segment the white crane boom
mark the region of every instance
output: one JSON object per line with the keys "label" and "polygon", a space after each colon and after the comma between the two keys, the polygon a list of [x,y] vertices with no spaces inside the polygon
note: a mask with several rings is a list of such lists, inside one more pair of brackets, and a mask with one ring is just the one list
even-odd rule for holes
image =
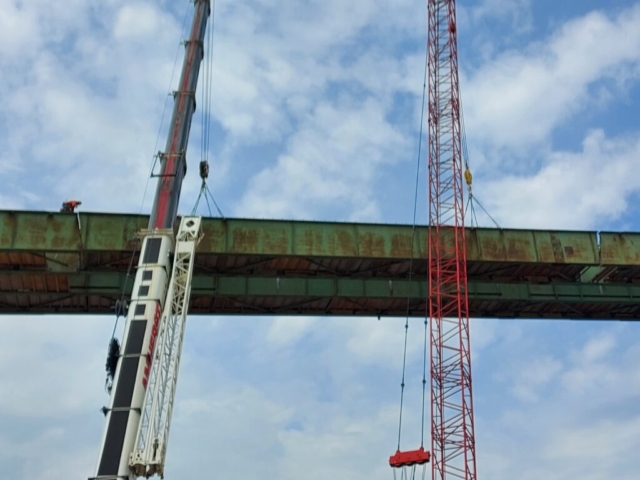
{"label": "white crane boom", "polygon": [[[211,0],[192,0],[194,5],[193,18],[188,38],[185,42],[185,54],[178,88],[174,93],[174,105],[165,151],[159,154],[160,171],[158,184],[147,231],[143,233],[142,249],[123,336],[123,351],[116,358],[110,402],[105,411],[106,421],[95,476],[91,479],[106,480],[134,479],[139,471],[144,475],[163,474],[164,461],[184,325],[189,298],[191,273],[183,271],[183,264],[172,265],[171,253],[174,245],[174,228],[183,178],[186,173],[186,156],[192,117],[196,107],[195,96],[201,62],[204,55],[204,42],[207,23],[211,10]],[[191,240],[182,240],[178,233],[176,258],[180,258],[185,247]],[[186,236],[196,224],[199,233],[200,220],[191,218],[192,225],[181,224]],[[173,307],[178,294],[182,303],[180,312]],[[163,317],[162,311],[175,312]],[[153,371],[154,378],[152,386],[149,382]]]}
{"label": "white crane boom", "polygon": [[164,464],[177,382],[178,373],[189,303],[196,245],[201,237],[201,217],[183,217],[178,231],[172,272],[167,295],[167,299],[158,330],[155,349],[135,445],[129,464],[135,475],[149,477],[156,474],[164,476]]}

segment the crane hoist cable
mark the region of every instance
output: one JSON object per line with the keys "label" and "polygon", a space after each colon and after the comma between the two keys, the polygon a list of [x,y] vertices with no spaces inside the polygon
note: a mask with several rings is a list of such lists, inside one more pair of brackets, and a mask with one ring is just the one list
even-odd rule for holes
{"label": "crane hoist cable", "polygon": [[215,0],[211,2],[210,24],[212,26],[207,30],[206,35],[207,48],[205,50],[202,87],[201,93],[202,103],[201,126],[201,160],[199,166],[200,177],[202,181],[200,191],[190,215],[195,215],[201,199],[204,196],[209,212],[209,216],[213,217],[209,198],[216,208],[220,217],[224,219],[224,215],[217,203],[207,184],[207,180],[209,175],[209,164],[208,160],[209,154],[211,134],[211,115],[212,95],[213,73],[213,64],[212,57],[215,26]]}
{"label": "crane hoist cable", "polygon": [[478,199],[474,196],[472,188],[472,183],[473,177],[471,172],[469,168],[468,162],[466,162],[465,167],[464,177],[467,185],[468,195],[468,199],[466,208],[466,212],[470,213],[470,227],[479,227],[476,212],[475,207],[476,203],[482,210],[496,226],[497,228],[501,228],[497,222],[489,213],[483,206]]}
{"label": "crane hoist cable", "polygon": [[199,194],[197,198],[194,206],[191,212],[191,216],[195,215],[201,199],[203,196],[207,204],[210,216],[213,217],[213,215],[209,201],[209,197],[216,208],[221,218],[224,219],[225,217],[208,187],[206,181],[208,177],[209,171],[209,163],[205,160],[200,161],[200,175],[202,182]]}
{"label": "crane hoist cable", "polygon": [[470,227],[474,227],[474,220],[475,222],[475,227],[479,227],[475,207],[476,203],[493,223],[500,229],[500,225],[496,221],[483,206],[474,194],[472,188],[473,176],[470,169],[469,162],[469,158],[466,137],[466,133],[462,106],[460,106],[461,123],[463,156],[465,165],[464,178],[467,185],[468,199],[465,211],[465,218],[468,211],[470,214]]}
{"label": "crane hoist cable", "polygon": [[[402,451],[401,446],[403,411],[406,368],[410,305],[410,298],[408,294],[406,312],[402,373],[399,418],[397,452],[389,458],[389,463],[393,470],[394,479],[397,479],[397,472],[400,471],[400,480],[415,480],[417,465],[423,465],[422,478],[424,479],[426,472],[426,464],[430,458],[430,453],[424,450],[425,399],[426,393],[426,369],[427,347],[427,334],[428,318],[425,311],[424,326],[425,330],[424,339],[422,391],[421,444],[419,449],[410,451]],[[415,238],[417,219],[418,190],[421,161],[426,93],[426,86],[428,59],[428,54],[425,58],[425,68],[424,73],[418,148],[415,187],[413,213],[413,219],[411,239],[411,251],[408,278],[411,283],[413,274],[414,252]]]}
{"label": "crane hoist cable", "polygon": [[203,80],[201,84],[202,114],[201,112],[201,161],[208,161],[208,156],[210,145],[211,123],[212,87],[213,69],[213,61],[212,61],[215,24],[215,0],[211,0],[210,24],[210,28],[207,29],[205,40],[207,44],[204,50],[203,67]]}

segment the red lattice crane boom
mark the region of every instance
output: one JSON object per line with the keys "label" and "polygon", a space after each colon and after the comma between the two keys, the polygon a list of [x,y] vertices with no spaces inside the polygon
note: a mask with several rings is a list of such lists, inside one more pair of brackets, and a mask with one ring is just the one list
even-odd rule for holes
{"label": "red lattice crane boom", "polygon": [[431,370],[431,430],[432,438],[431,459],[433,480],[450,480],[455,479],[476,480],[476,466],[468,308],[463,189],[463,165],[455,0],[428,0],[428,90],[429,226],[429,316],[431,320],[430,366]]}

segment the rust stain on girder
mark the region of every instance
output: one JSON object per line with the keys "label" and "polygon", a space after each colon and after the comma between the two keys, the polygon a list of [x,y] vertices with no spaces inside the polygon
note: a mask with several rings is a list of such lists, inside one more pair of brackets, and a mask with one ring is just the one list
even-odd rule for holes
{"label": "rust stain on girder", "polygon": [[228,247],[227,242],[229,230],[229,226],[227,221],[221,221],[219,222],[202,222],[203,237],[197,247],[197,252],[227,251]]}
{"label": "rust stain on girder", "polygon": [[[388,225],[292,221],[206,218],[203,222],[204,236],[197,253],[220,255],[272,255],[382,259],[428,258],[428,228],[424,226],[417,227],[413,253],[411,247],[412,226],[403,225]],[[76,215],[45,212],[0,212],[0,250],[76,253],[80,251],[119,252],[140,248],[135,236],[141,228],[145,228],[148,220],[147,216],[83,213],[79,215],[80,230]],[[600,262],[595,232],[574,232],[522,230],[480,229],[466,229],[468,261],[488,262],[596,265]],[[602,236],[603,261],[640,264],[640,253],[633,243],[640,236],[636,234],[625,234],[618,239]],[[606,242],[615,242],[609,248]]]}
{"label": "rust stain on girder", "polygon": [[356,250],[354,243],[354,238],[348,233],[340,228],[332,237],[335,239],[336,246],[336,250],[344,254],[345,256],[351,254],[351,255],[355,254]]}
{"label": "rust stain on girder", "polygon": [[[15,244],[26,247],[25,249],[36,249],[43,246],[48,250],[64,250],[77,248],[78,244],[78,240],[77,235],[69,234],[70,232],[74,232],[74,224],[69,221],[69,217],[49,213],[43,217],[39,216],[26,216],[17,214],[17,219],[15,223],[15,229],[14,240]],[[72,216],[70,220],[75,221],[75,216]]]}
{"label": "rust stain on girder", "polygon": [[231,229],[231,240],[230,249],[239,253],[250,254],[259,254],[263,252],[268,252],[271,254],[288,254],[290,250],[289,236],[285,227],[280,225],[266,225],[262,229],[238,226]]}
{"label": "rust stain on girder", "polygon": [[381,258],[385,258],[385,243],[383,237],[376,235],[372,232],[366,232],[361,234],[359,240],[359,256],[366,257]]}
{"label": "rust stain on girder", "polygon": [[14,236],[16,231],[16,215],[13,214],[13,212],[5,212],[2,217],[2,222],[0,222],[0,245],[4,245],[10,248],[15,248]]}
{"label": "rust stain on girder", "polygon": [[358,255],[355,230],[351,225],[334,225],[335,228],[323,228],[323,226],[307,222],[291,222],[289,229],[289,237],[291,240],[289,247],[290,254],[294,255],[315,256],[327,256],[348,257]]}
{"label": "rust stain on girder", "polygon": [[595,234],[591,232],[561,232],[518,230],[473,229],[467,231],[467,244],[468,260],[504,262],[515,262],[561,264],[591,264],[598,263],[598,251],[595,239]]}
{"label": "rust stain on girder", "polygon": [[509,230],[490,230],[476,230],[470,231],[471,235],[467,235],[468,259],[477,259],[482,258],[488,261],[503,262],[534,262],[538,261],[538,253],[534,236],[529,231]]}
{"label": "rust stain on girder", "polygon": [[608,233],[601,233],[601,257],[603,265],[623,265],[636,266],[640,265],[640,235],[636,233]]}
{"label": "rust stain on girder", "polygon": [[[139,248],[138,234],[140,230],[147,227],[147,218],[140,216],[128,216],[122,219],[108,214],[86,214],[82,213],[79,217],[82,234],[83,245],[86,250],[108,250],[110,245],[119,245],[118,250],[126,250],[135,248]],[[73,220],[76,221],[75,215]]]}
{"label": "rust stain on girder", "polygon": [[[295,245],[300,249],[299,251],[307,252],[308,253],[320,250],[324,247],[324,240],[322,232],[320,231],[309,229],[305,229],[301,236],[301,245]],[[332,241],[330,241],[334,239],[330,239],[328,243],[328,249],[336,248]]]}
{"label": "rust stain on girder", "polygon": [[390,256],[394,258],[411,258],[413,254],[412,251],[412,237],[400,234],[394,234],[391,238],[391,243]]}
{"label": "rust stain on girder", "polygon": [[240,253],[249,253],[258,254],[258,231],[251,229],[238,228],[233,230],[231,245],[232,249]]}
{"label": "rust stain on girder", "polygon": [[531,239],[524,235],[519,235],[505,239],[506,247],[506,254],[509,261],[514,262],[525,262],[535,260],[536,258],[535,248]]}

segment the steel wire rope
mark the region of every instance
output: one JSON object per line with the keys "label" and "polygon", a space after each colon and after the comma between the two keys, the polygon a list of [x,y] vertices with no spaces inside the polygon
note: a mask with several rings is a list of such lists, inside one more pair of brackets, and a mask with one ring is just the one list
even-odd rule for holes
{"label": "steel wire rope", "polygon": [[[416,480],[416,464],[411,466],[404,466],[400,471],[399,479],[395,468],[393,471],[393,476],[394,480]],[[420,478],[423,480],[425,480],[426,476],[426,465],[427,464],[423,465],[422,474]]]}
{"label": "steel wire rope", "polygon": [[[479,225],[474,205],[475,202],[495,225],[499,229],[501,228],[498,223],[484,207],[473,193],[470,182],[468,185],[468,199],[463,218],[466,219],[466,213],[470,207],[471,211],[470,226],[473,226],[473,220],[475,220],[477,228]],[[464,119],[464,115],[461,98],[460,100],[460,115],[461,121],[462,143],[462,149],[465,166],[466,171],[470,174],[468,149],[466,135],[466,129]]]}
{"label": "steel wire rope", "polygon": [[[206,37],[206,42],[207,46],[205,54],[204,65],[204,78],[202,84],[201,96],[203,105],[201,117],[201,164],[206,162],[208,171],[208,161],[211,136],[211,116],[213,73],[213,61],[212,57],[215,27],[215,0],[211,1],[211,28],[207,30]],[[202,180],[201,188],[190,215],[195,215],[203,194],[210,214],[211,218],[213,215],[209,199],[213,202],[221,218],[225,218],[207,184],[206,179],[201,172]]]}
{"label": "steel wire rope", "polygon": [[479,227],[479,224],[475,208],[476,203],[482,210],[496,226],[499,230],[501,227],[495,219],[491,215],[474,195],[470,191],[466,209],[468,212],[470,208],[471,215],[470,219],[471,225],[469,226],[474,227],[473,221],[475,220],[475,227]]}
{"label": "steel wire rope", "polygon": [[213,63],[212,58],[214,33],[215,29],[215,0],[212,0],[210,9],[211,27],[207,29],[206,36],[206,46],[204,62],[204,80],[202,84],[203,87],[201,93],[202,101],[203,105],[201,119],[201,159],[208,162],[208,152],[210,144],[210,129],[211,123],[210,116],[211,110]]}
{"label": "steel wire rope", "polygon": [[194,206],[191,212],[191,216],[195,215],[201,199],[203,195],[207,204],[210,216],[213,217],[211,206],[209,202],[209,197],[216,208],[217,211],[221,218],[224,219],[224,215],[216,201],[213,195],[209,189],[205,181],[203,180],[199,194],[197,198]]}
{"label": "steel wire rope", "polygon": [[[126,315],[125,300],[126,291],[133,266],[133,262],[135,258],[136,250],[134,249],[131,254],[124,282],[121,291],[120,299],[116,303],[116,318],[112,332],[111,338],[109,344],[110,351],[115,337],[120,315]],[[140,208],[138,212],[138,216],[142,214],[150,180],[152,178],[153,170],[157,157],[156,153],[158,146],[166,113],[170,92],[166,97],[164,103],[155,143],[149,171],[143,192]],[[174,78],[180,50],[181,42],[180,41],[177,47],[169,85],[170,90]],[[180,38],[183,38],[186,26],[189,2],[185,2],[185,7]]]}
{"label": "steel wire rope", "polygon": [[[423,86],[421,106],[421,113],[418,148],[416,173],[414,197],[413,216],[411,240],[411,249],[408,279],[410,283],[413,276],[414,250],[417,216],[417,209],[418,199],[419,179],[422,150],[425,104],[428,62],[428,48],[425,56],[425,63],[423,79]],[[398,439],[398,444],[397,448],[400,452],[402,427],[403,405],[404,399],[407,347],[409,322],[410,304],[410,295],[408,295],[407,300],[405,328],[401,389],[399,418]],[[423,390],[422,425],[422,438],[424,435],[424,387]],[[425,328],[426,330],[427,320],[425,316]]]}

